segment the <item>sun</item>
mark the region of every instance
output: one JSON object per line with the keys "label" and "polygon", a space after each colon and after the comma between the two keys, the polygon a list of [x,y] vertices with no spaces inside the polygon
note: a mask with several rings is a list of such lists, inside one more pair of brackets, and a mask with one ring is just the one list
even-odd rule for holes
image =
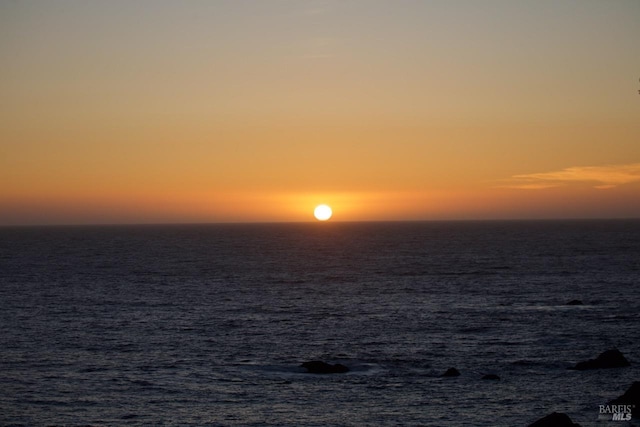
{"label": "sun", "polygon": [[314,214],[315,218],[320,221],[325,221],[331,218],[332,214],[332,210],[328,205],[322,204],[315,207]]}

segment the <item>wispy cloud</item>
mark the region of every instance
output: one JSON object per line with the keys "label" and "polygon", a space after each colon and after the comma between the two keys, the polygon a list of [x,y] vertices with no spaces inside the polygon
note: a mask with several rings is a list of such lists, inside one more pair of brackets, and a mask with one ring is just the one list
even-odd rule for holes
{"label": "wispy cloud", "polygon": [[542,189],[562,186],[574,183],[591,184],[594,188],[601,189],[607,189],[616,187],[625,184],[640,182],[640,163],[632,163],[634,164],[598,166],[582,166],[566,168],[558,171],[515,175],[508,179],[504,185],[499,186],[503,188],[528,189]]}
{"label": "wispy cloud", "polygon": [[333,49],[337,43],[336,39],[329,37],[316,37],[305,40],[302,44],[302,48],[307,52],[299,56],[302,58],[311,59],[316,59],[329,58],[334,56],[332,52]]}
{"label": "wispy cloud", "polygon": [[333,56],[332,54],[321,53],[315,54],[309,53],[311,54],[304,54],[300,56],[300,58],[309,59],[318,59],[329,58]]}

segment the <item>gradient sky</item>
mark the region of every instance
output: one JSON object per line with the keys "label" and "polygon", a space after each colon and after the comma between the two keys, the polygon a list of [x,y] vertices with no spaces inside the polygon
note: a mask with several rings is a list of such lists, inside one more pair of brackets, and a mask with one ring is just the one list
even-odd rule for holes
{"label": "gradient sky", "polygon": [[326,203],[334,208],[334,220],[371,220],[640,217],[640,2],[636,0],[586,1],[251,0],[205,1],[22,1],[0,0],[0,225],[69,223],[309,221],[315,204]]}

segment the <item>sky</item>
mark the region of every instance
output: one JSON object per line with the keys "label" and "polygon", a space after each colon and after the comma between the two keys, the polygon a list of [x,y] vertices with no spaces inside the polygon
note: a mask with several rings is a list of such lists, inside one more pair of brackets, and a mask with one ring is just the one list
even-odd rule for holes
{"label": "sky", "polygon": [[313,208],[322,202],[332,206],[337,221],[592,218],[640,218],[640,3],[636,0],[589,1],[549,0],[422,1],[418,0],[242,0],[140,1],[0,0],[0,225],[121,223],[313,221]]}

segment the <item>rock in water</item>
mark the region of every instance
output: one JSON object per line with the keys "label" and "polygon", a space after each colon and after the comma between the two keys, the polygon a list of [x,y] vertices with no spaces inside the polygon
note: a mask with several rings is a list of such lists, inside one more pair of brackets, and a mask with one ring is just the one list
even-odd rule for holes
{"label": "rock in water", "polygon": [[500,378],[498,375],[494,374],[487,374],[482,377],[483,380],[500,380]]}
{"label": "rock in water", "polygon": [[528,427],[580,427],[580,425],[572,421],[566,414],[562,413],[553,412],[529,425]]}
{"label": "rock in water", "polygon": [[581,300],[575,299],[566,303],[566,305],[573,306],[583,305],[583,302]]}
{"label": "rock in water", "polygon": [[633,418],[640,418],[640,398],[640,381],[636,381],[631,385],[623,395],[609,402],[610,405],[630,405],[632,413]]}
{"label": "rock in water", "polygon": [[347,366],[340,364],[329,364],[322,361],[309,361],[301,364],[301,367],[307,368],[307,373],[320,374],[345,373],[349,371],[349,369]]}
{"label": "rock in water", "polygon": [[449,368],[442,376],[443,377],[456,377],[460,375],[460,373],[457,369],[452,367],[453,368]]}
{"label": "rock in water", "polygon": [[602,353],[595,359],[590,359],[586,361],[579,362],[571,369],[578,370],[605,369],[610,368],[626,367],[631,366],[629,362],[619,350],[615,349],[611,349]]}

